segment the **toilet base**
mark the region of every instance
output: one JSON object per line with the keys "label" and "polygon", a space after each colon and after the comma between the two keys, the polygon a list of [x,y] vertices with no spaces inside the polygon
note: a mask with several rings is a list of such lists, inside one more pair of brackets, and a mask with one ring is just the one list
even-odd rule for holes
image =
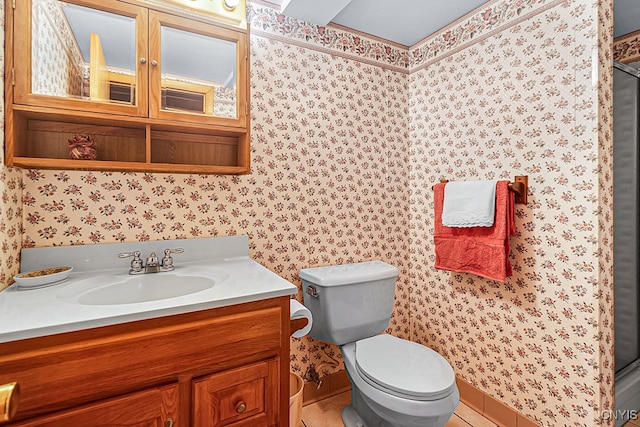
{"label": "toilet base", "polygon": [[365,425],[364,421],[360,417],[354,407],[350,405],[346,405],[343,409],[341,413],[341,417],[345,427],[364,427]]}
{"label": "toilet base", "polygon": [[[391,414],[387,408],[383,408],[366,398],[352,383],[351,398],[351,404],[343,408],[341,415],[345,427],[442,427],[448,420],[453,412],[446,414],[434,414],[430,416],[416,417],[408,416],[404,414]],[[454,397],[456,403],[456,407],[459,400],[457,390]],[[382,411],[387,414],[384,418],[377,412]],[[388,417],[396,418],[394,422],[387,421]]]}

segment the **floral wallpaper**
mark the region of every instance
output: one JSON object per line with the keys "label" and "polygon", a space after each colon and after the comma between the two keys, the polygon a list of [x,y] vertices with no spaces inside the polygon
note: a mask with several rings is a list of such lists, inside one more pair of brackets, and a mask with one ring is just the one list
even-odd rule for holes
{"label": "floral wallpaper", "polygon": [[36,65],[33,70],[32,83],[34,93],[61,96],[71,95],[78,96],[82,95],[82,69],[84,62],[75,38],[64,16],[59,2],[51,0],[41,0],[33,2],[32,26],[38,30],[33,39],[32,63]]}
{"label": "floral wallpaper", "polygon": [[[252,258],[299,286],[298,272],[302,267],[381,258],[401,269],[390,333],[432,346],[450,361],[458,376],[544,426],[608,426],[600,411],[612,408],[612,189],[610,116],[611,0],[494,0],[408,50],[339,28],[315,26],[280,15],[269,2],[251,2],[252,174],[243,176],[200,176],[196,175],[24,170],[19,178],[10,172],[2,181],[9,197],[21,197],[21,203],[3,198],[3,207],[22,208],[22,244],[28,247],[240,234],[249,233]],[[529,204],[516,206],[516,235],[511,239],[514,274],[504,285],[470,275],[435,271],[432,232],[433,204],[431,186],[441,179],[509,179],[518,174],[529,175]],[[291,367],[301,373],[313,362],[332,372],[331,362],[340,360],[338,349],[307,338],[292,340]],[[17,255],[8,236],[0,232],[7,254]]]}
{"label": "floral wallpaper", "polygon": [[[496,10],[506,14],[505,24],[471,41],[458,40],[454,49],[416,67],[410,76],[411,153],[410,157],[411,255],[411,305],[412,339],[435,348],[452,363],[458,375],[544,426],[584,426],[605,424],[600,411],[612,408],[612,237],[611,103],[610,50],[604,47],[597,57],[598,42],[611,46],[610,2],[554,1],[541,6],[539,2],[496,2],[448,33],[469,34],[480,18],[495,16]],[[513,175],[529,175],[529,205],[516,205],[516,236],[511,239],[514,276],[502,284],[474,276],[434,270],[432,183],[444,180],[513,179]],[[526,15],[508,11],[523,3],[538,3],[536,9]],[[431,51],[434,41],[430,39],[415,52]],[[601,77],[592,85],[594,69]],[[495,26],[504,21],[498,16]]]}
{"label": "floral wallpaper", "polygon": [[236,92],[235,87],[230,89],[220,86],[214,86],[214,115],[221,117],[237,117],[236,104]]}
{"label": "floral wallpaper", "polygon": [[0,204],[0,291],[12,282],[12,277],[19,272],[19,254],[22,247],[22,206],[21,202],[22,180],[22,175],[20,170],[15,168],[8,168],[3,166],[0,172],[0,196],[2,201]]}

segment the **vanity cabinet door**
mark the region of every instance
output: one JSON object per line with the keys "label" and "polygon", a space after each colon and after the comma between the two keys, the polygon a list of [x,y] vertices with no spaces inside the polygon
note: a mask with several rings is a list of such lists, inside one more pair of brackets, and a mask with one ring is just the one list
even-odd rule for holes
{"label": "vanity cabinet door", "polygon": [[14,70],[15,86],[13,103],[23,105],[52,107],[58,109],[97,112],[134,116],[147,116],[148,112],[148,10],[132,4],[112,0],[25,0],[16,3],[14,14],[15,18],[14,47]]}
{"label": "vanity cabinet door", "polygon": [[237,427],[264,427],[277,425],[279,375],[278,360],[275,359],[231,370],[201,378],[193,381],[194,411],[194,425],[200,427],[232,426]]}
{"label": "vanity cabinet door", "polygon": [[50,415],[19,423],[8,425],[18,427],[68,427],[72,426],[95,427],[175,427],[181,425],[178,421],[178,384],[155,388],[112,399],[106,400]]}

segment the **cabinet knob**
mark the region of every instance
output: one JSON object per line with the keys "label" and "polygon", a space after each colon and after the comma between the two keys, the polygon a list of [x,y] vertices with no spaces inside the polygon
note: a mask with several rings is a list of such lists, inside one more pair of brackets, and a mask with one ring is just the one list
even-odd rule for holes
{"label": "cabinet knob", "polygon": [[139,63],[145,64],[147,62],[146,58],[142,57],[141,57],[139,61],[141,62]]}
{"label": "cabinet knob", "polygon": [[151,63],[152,66],[157,66],[158,64],[159,63],[155,60],[152,60]]}
{"label": "cabinet knob", "polygon": [[18,405],[19,391],[19,385],[15,382],[11,383],[0,385],[0,422],[9,421],[13,418],[17,410]]}
{"label": "cabinet knob", "polygon": [[247,406],[245,402],[240,402],[236,407],[236,412],[239,414],[243,413],[246,410]]}
{"label": "cabinet knob", "polygon": [[166,419],[164,423],[164,427],[173,427],[174,423],[173,419],[169,417],[169,418]]}

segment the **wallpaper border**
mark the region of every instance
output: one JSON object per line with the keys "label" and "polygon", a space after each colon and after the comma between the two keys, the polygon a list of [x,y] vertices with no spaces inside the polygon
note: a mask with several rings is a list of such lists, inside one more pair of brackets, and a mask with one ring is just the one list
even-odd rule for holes
{"label": "wallpaper border", "polygon": [[[440,50],[436,47],[440,37],[446,39],[446,35],[450,33],[459,24],[459,20],[441,29],[436,36],[430,37],[424,40],[432,40],[419,43],[421,46],[425,43],[429,44],[429,47],[413,49],[410,53],[411,59],[418,58],[423,59],[431,55],[431,57],[422,62],[417,62],[410,67],[410,74],[419,71],[439,61],[457,53],[519,24],[531,18],[566,2],[566,0],[553,0],[552,2],[542,6],[527,13],[518,17],[518,18],[496,27],[485,33],[477,37],[472,33],[467,41],[462,40],[460,43],[451,43],[453,47],[445,46],[444,50]],[[476,16],[480,9],[484,9],[488,6],[482,6],[471,13]],[[461,25],[458,29],[465,34],[469,33],[468,28],[464,29]],[[472,26],[472,17],[462,25]],[[435,38],[435,40],[430,39]]]}
{"label": "wallpaper border", "polygon": [[347,31],[344,27],[334,25],[320,26],[293,18],[287,16],[274,9],[272,4],[258,1],[248,2],[248,20],[250,24],[250,34],[269,38],[294,45],[349,59],[355,60],[382,68],[407,74],[409,69],[408,47],[351,30]]}
{"label": "wallpaper border", "polygon": [[640,61],[640,29],[622,36],[615,38],[613,42],[613,60],[616,61],[627,64]]}

